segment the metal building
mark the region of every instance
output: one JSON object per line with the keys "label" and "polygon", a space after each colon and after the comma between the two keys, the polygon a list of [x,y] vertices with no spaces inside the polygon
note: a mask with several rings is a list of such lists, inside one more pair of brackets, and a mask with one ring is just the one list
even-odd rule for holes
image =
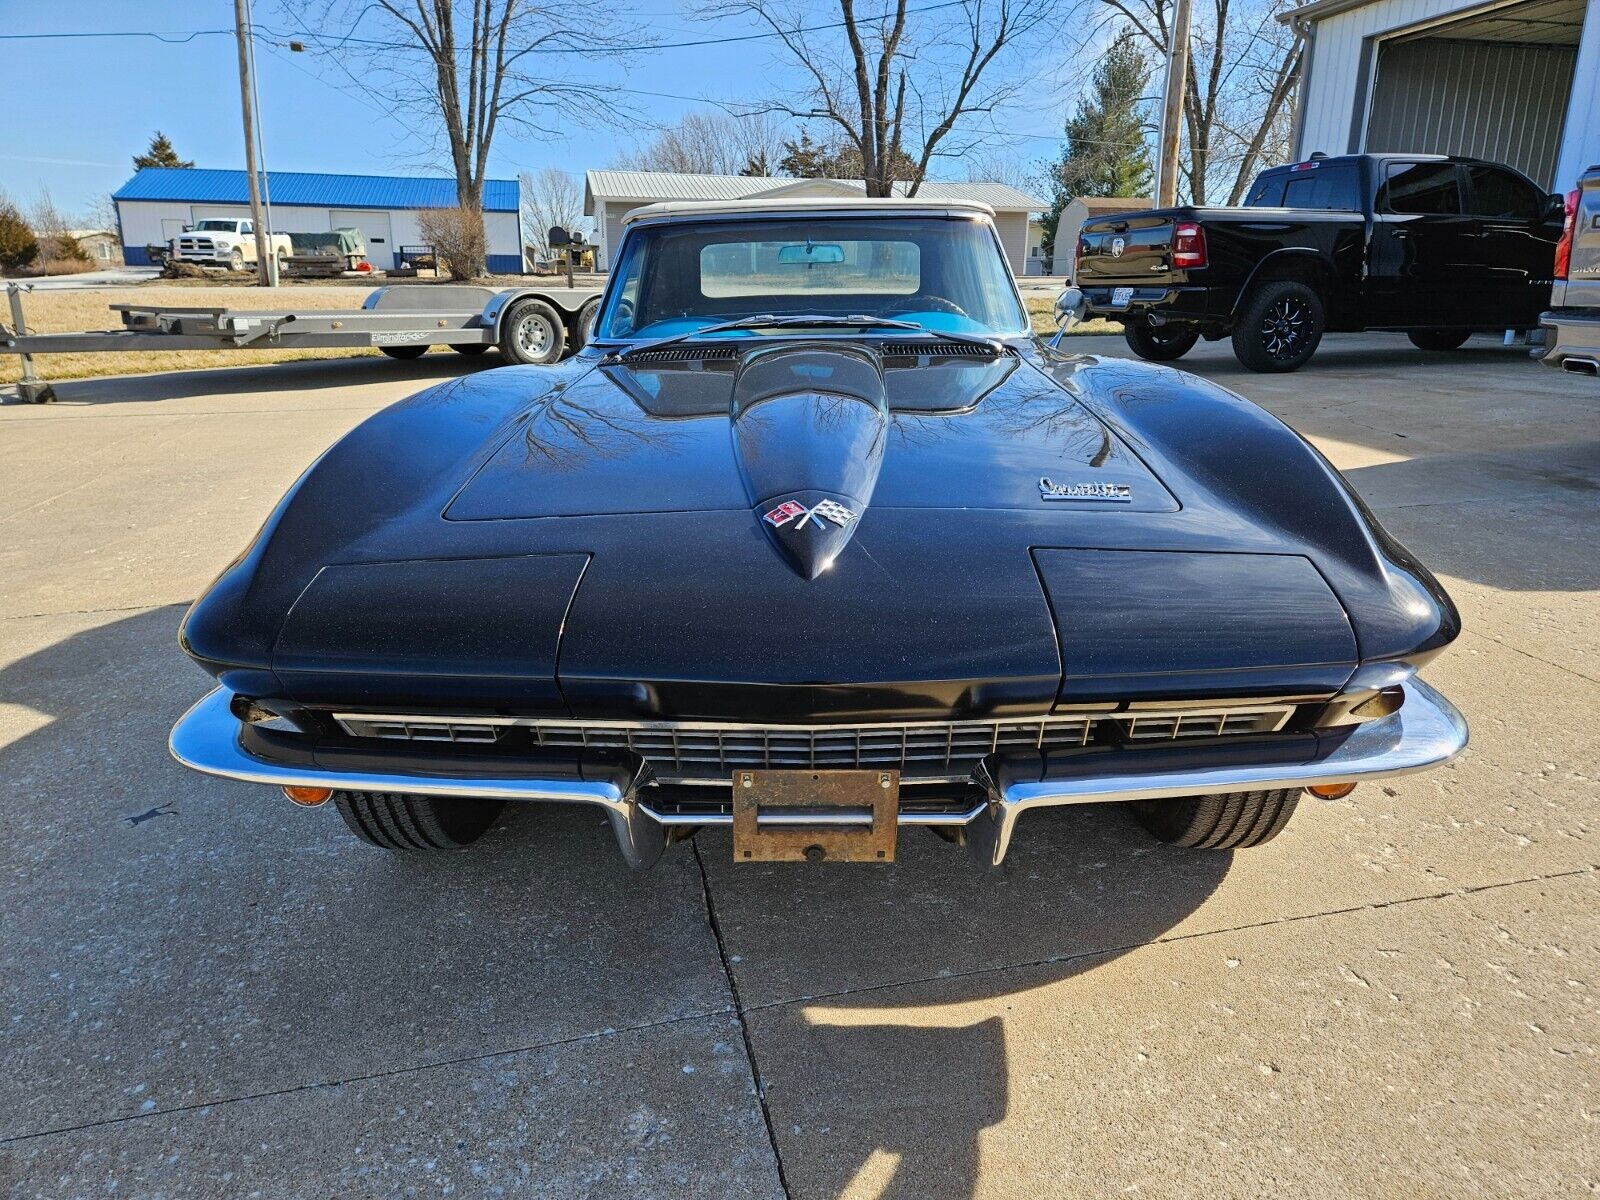
{"label": "metal building", "polygon": [[[443,178],[366,176],[273,171],[265,173],[271,202],[270,225],[274,232],[325,232],[342,227],[362,230],[372,266],[386,270],[395,268],[400,247],[424,244],[417,218],[422,210],[456,206],[456,182]],[[204,217],[249,217],[248,179],[244,170],[143,168],[112,195],[118,214],[124,261],[130,265],[148,265],[147,245],[164,243]],[[517,180],[486,180],[483,195],[489,271],[500,275],[524,271],[520,218],[520,190]]]}
{"label": "metal building", "polygon": [[1394,151],[1467,155],[1508,162],[1551,191],[1567,191],[1587,166],[1600,162],[1600,0],[1517,0],[1488,4],[1449,0],[1317,0],[1282,15],[1309,39],[1295,138],[1296,154]]}
{"label": "metal building", "polygon": [[[591,170],[586,173],[584,214],[594,218],[598,229],[597,270],[609,271],[611,254],[620,243],[623,216],[631,210],[652,203],[675,200],[777,199],[806,197],[849,198],[865,196],[865,188],[859,180],[814,179],[692,174],[623,170]],[[919,199],[975,201],[988,204],[995,211],[995,226],[1013,273],[1023,275],[1029,253],[1029,215],[1048,209],[1049,203],[1004,184],[987,182],[948,183],[928,181],[919,186]]]}

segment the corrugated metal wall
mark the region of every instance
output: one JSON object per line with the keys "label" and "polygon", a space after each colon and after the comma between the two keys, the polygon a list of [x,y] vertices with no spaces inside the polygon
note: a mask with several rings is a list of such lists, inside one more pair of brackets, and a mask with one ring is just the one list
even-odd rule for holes
{"label": "corrugated metal wall", "polygon": [[1366,150],[1435,153],[1474,156],[1513,165],[1547,188],[1553,185],[1561,132],[1573,78],[1576,50],[1570,47],[1505,44],[1432,38],[1380,45],[1365,142]]}

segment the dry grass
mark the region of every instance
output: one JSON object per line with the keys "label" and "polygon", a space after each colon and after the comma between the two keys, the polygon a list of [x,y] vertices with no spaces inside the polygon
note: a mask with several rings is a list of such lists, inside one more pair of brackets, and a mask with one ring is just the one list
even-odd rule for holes
{"label": "dry grass", "polygon": [[[117,289],[39,291],[24,297],[24,309],[30,332],[58,332],[120,329],[121,317],[107,309],[113,303],[164,304],[188,307],[219,304],[242,310],[286,308],[359,308],[362,295],[344,290],[323,292],[297,287],[291,299],[267,290],[226,287],[175,287],[162,285]],[[377,354],[371,349],[307,349],[299,350],[235,350],[154,352],[132,351],[38,356],[35,361],[38,374],[47,381],[127,374],[142,374]],[[20,359],[12,355],[0,356],[0,382],[11,383],[20,379]],[[0,320],[10,323],[9,310],[0,309]]]}
{"label": "dry grass", "polygon": [[[1028,296],[1025,301],[1034,332],[1044,336],[1053,336],[1057,331],[1054,315],[1054,296]],[[1066,336],[1120,334],[1123,329],[1121,323],[1098,319],[1091,319],[1073,327]]]}

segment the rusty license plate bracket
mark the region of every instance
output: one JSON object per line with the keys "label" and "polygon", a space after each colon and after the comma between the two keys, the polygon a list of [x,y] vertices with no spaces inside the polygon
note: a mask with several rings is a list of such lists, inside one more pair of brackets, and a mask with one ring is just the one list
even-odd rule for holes
{"label": "rusty license plate bracket", "polygon": [[892,862],[895,857],[900,776],[898,770],[740,770],[733,772],[733,842],[735,862],[803,862],[807,861]]}

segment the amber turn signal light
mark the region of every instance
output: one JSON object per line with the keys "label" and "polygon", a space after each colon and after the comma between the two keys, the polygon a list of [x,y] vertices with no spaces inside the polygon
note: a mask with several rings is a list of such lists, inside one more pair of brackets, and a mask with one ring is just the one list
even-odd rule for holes
{"label": "amber turn signal light", "polygon": [[307,807],[314,807],[322,805],[330,799],[332,793],[331,789],[293,786],[286,786],[281,789],[285,796],[296,805]]}
{"label": "amber turn signal light", "polygon": [[1338,800],[1352,793],[1357,785],[1354,781],[1342,783],[1328,784],[1310,786],[1307,790],[1317,797],[1327,800]]}

